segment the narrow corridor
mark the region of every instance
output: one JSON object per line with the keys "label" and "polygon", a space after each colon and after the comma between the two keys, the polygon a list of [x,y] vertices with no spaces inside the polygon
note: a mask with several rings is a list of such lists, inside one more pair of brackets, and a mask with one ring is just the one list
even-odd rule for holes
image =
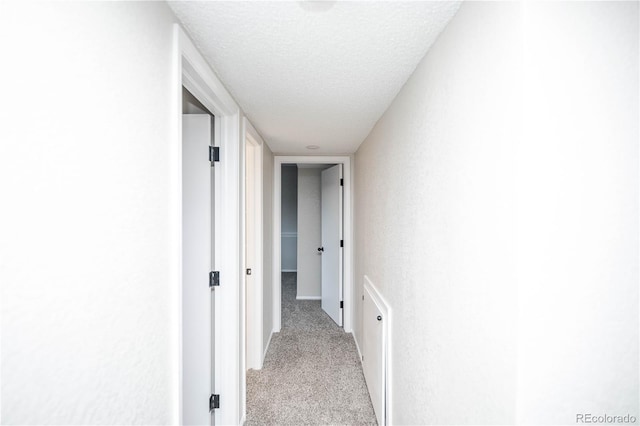
{"label": "narrow corridor", "polygon": [[365,382],[355,343],[351,334],[346,333],[331,320],[321,308],[320,301],[296,300],[296,273],[282,273],[282,288],[283,326],[280,333],[274,334],[261,371],[251,370],[247,373],[247,425],[282,424],[377,424]]}

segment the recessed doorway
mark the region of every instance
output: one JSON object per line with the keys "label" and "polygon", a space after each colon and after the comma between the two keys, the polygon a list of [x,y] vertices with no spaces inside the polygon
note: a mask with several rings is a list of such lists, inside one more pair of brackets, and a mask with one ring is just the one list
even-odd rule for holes
{"label": "recessed doorway", "polygon": [[[285,238],[282,232],[282,187],[283,165],[296,165],[303,168],[317,168],[322,177],[323,169],[333,175],[330,179],[335,178],[336,191],[334,195],[335,209],[339,214],[333,219],[335,223],[331,231],[336,235],[327,236],[325,240],[320,239],[319,244],[314,245],[312,254],[316,260],[315,265],[321,265],[317,260],[334,256],[338,258],[332,272],[335,276],[326,282],[332,285],[325,290],[323,295],[321,284],[319,294],[305,294],[297,290],[301,297],[326,299],[327,309],[324,310],[339,326],[343,326],[345,332],[352,332],[352,254],[351,195],[351,160],[349,156],[326,157],[298,157],[276,156],[274,160],[274,232],[273,236],[274,270],[273,280],[274,284],[273,310],[274,332],[279,332],[282,325],[282,280],[283,264],[282,250]],[[299,250],[296,256],[297,269],[306,266]],[[303,241],[295,245],[301,250],[309,251],[310,247]],[[318,189],[322,194],[322,183]],[[309,257],[313,261],[311,254],[305,252]],[[329,288],[333,290],[331,295],[327,290]],[[308,290],[303,284],[302,291]],[[318,281],[322,282],[322,272]],[[326,277],[329,272],[324,272]]]}

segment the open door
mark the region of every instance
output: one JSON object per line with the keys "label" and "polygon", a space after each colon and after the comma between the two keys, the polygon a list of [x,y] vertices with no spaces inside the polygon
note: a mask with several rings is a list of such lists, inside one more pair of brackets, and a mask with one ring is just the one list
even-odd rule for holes
{"label": "open door", "polygon": [[322,251],[322,275],[321,279],[322,297],[321,304],[322,308],[339,326],[343,325],[342,297],[343,293],[343,250],[342,245],[343,215],[342,166],[338,164],[321,172],[321,209],[322,247],[318,250]]}
{"label": "open door", "polygon": [[183,254],[182,263],[182,425],[213,425],[213,412],[209,408],[209,401],[213,394],[214,372],[213,368],[214,316],[214,291],[210,284],[214,275],[210,275],[213,263],[213,171],[209,157],[209,148],[213,142],[213,117],[208,114],[183,115],[182,180],[182,250]]}

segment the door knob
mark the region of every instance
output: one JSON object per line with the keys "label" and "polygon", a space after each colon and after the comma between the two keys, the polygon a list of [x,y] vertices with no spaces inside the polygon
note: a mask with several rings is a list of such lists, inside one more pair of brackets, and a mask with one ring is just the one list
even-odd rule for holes
{"label": "door knob", "polygon": [[323,247],[319,247],[317,250],[319,251],[317,252],[323,252],[324,250],[324,248]]}

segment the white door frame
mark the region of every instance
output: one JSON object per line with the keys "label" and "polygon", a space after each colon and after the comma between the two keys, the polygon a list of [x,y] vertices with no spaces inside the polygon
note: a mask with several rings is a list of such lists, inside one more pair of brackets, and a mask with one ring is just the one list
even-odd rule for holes
{"label": "white door frame", "polygon": [[[249,368],[261,370],[263,362],[263,237],[263,151],[264,141],[248,119],[244,118],[242,133],[245,139],[244,147],[249,145],[253,148],[249,151],[245,151],[244,156],[251,155],[254,167],[252,175],[254,213],[250,214],[246,210],[245,199],[243,195],[241,210],[244,219],[242,225],[244,238],[246,238],[246,216],[252,217],[255,236],[253,249],[254,263],[248,266],[245,256],[243,256],[243,269],[252,268],[253,288],[253,293],[248,293],[252,290],[247,288],[247,293],[243,292],[246,287],[246,274],[242,275],[243,284],[241,290],[241,311],[241,322],[246,318],[250,322],[241,326],[241,343],[244,344],[246,337],[247,348],[241,352],[242,356],[242,372]],[[241,383],[241,392],[242,398],[241,403],[243,414],[246,414],[246,375],[243,375]],[[243,181],[242,187],[246,188],[250,183],[245,181],[246,176],[245,161],[243,161],[242,177]],[[244,311],[245,305],[249,315]]]}
{"label": "white door frame", "polygon": [[343,164],[344,193],[343,216],[344,223],[343,234],[344,243],[343,298],[344,303],[343,318],[344,332],[353,332],[353,315],[353,257],[354,249],[352,203],[352,156],[274,156],[274,172],[273,239],[273,332],[279,332],[281,328],[281,191],[281,164],[295,164],[299,163],[316,164]]}
{"label": "white door frame", "polygon": [[240,138],[240,110],[238,106],[184,31],[178,24],[174,24],[174,70],[173,85],[174,129],[170,168],[171,172],[170,193],[171,214],[170,221],[172,240],[170,258],[172,262],[172,282],[176,283],[172,290],[174,303],[173,318],[174,329],[172,345],[175,369],[172,379],[176,393],[173,398],[175,402],[176,424],[183,424],[182,400],[182,278],[182,234],[181,230],[182,214],[182,85],[215,115],[215,142],[220,148],[220,162],[214,167],[215,179],[214,195],[215,199],[215,235],[214,242],[215,262],[214,269],[220,271],[221,286],[215,290],[215,385],[215,393],[221,394],[221,408],[215,412],[216,424],[240,424],[242,412],[241,407],[240,382],[245,373],[240,368],[240,295],[239,288],[241,264],[240,225],[240,172],[241,146],[245,143]]}

